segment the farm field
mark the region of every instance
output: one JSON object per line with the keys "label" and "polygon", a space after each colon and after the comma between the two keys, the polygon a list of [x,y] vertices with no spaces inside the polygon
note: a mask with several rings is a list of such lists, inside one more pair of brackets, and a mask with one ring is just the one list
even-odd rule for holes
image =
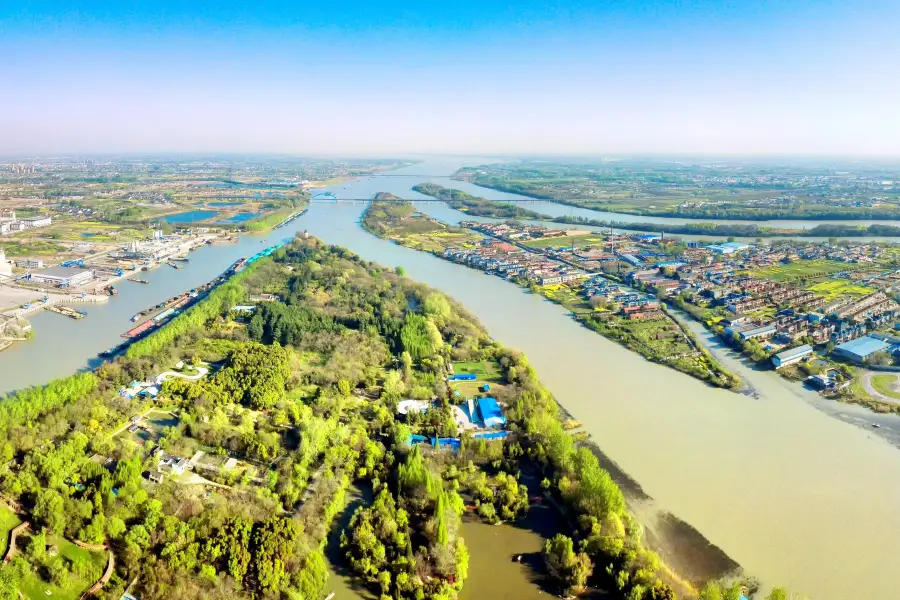
{"label": "farm field", "polygon": [[589,234],[587,235],[574,235],[543,238],[523,242],[523,245],[533,248],[567,248],[573,246],[579,248],[593,244],[604,243],[607,237],[603,235]]}
{"label": "farm field", "polygon": [[574,313],[578,314],[594,312],[591,305],[584,297],[578,294],[579,288],[564,284],[555,284],[538,288],[540,294],[552,301],[561,304]]}
{"label": "farm field", "polygon": [[820,277],[835,273],[859,270],[861,266],[843,262],[824,259],[807,260],[778,265],[751,271],[751,274],[755,277],[770,279],[777,281],[788,281],[816,277]]}
{"label": "farm field", "polygon": [[839,279],[830,279],[821,281],[807,287],[807,289],[822,296],[828,301],[844,295],[855,296],[863,296],[872,293],[875,289],[857,284],[849,280]]}

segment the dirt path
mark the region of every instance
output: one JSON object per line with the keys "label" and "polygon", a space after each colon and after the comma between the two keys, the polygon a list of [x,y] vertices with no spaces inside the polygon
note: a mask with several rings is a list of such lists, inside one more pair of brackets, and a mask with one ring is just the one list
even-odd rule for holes
{"label": "dirt path", "polygon": [[173,377],[182,378],[188,380],[198,380],[204,377],[208,373],[209,369],[205,367],[197,367],[197,373],[193,375],[188,375],[173,371],[166,371],[160,374],[156,377],[156,381],[160,383],[166,379]]}
{"label": "dirt path", "polygon": [[[864,389],[870,395],[883,401],[895,404],[900,404],[900,399],[886,395],[878,391],[874,386],[872,382],[873,377],[879,374],[871,371],[867,371],[862,375],[861,382]],[[895,379],[894,388],[900,383]]]}

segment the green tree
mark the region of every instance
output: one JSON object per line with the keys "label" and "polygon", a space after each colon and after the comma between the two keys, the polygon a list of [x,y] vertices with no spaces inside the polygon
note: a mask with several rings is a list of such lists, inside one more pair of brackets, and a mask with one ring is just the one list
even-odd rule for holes
{"label": "green tree", "polygon": [[585,589],[587,580],[593,569],[593,564],[585,552],[575,553],[572,539],[562,534],[558,534],[546,542],[544,550],[544,557],[550,575],[555,579],[566,596],[573,596],[582,593]]}
{"label": "green tree", "polygon": [[64,532],[67,521],[64,502],[59,493],[51,489],[44,489],[39,492],[33,512],[34,519],[42,526],[47,528],[51,533],[60,534]]}

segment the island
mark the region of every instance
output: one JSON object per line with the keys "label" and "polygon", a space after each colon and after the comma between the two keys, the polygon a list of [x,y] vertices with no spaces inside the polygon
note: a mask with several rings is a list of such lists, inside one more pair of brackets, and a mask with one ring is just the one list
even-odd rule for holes
{"label": "island", "polygon": [[446,188],[436,184],[424,183],[413,186],[414,191],[445,201],[451,207],[475,216],[502,218],[539,219],[548,219],[548,216],[509,203],[497,202],[474,196],[457,189]]}
{"label": "island", "polygon": [[[592,588],[631,598],[696,598],[697,588],[675,574],[641,540],[642,525],[630,514],[625,495],[601,464],[592,446],[566,430],[566,416],[523,355],[494,341],[465,309],[443,294],[317,239],[297,239],[231,277],[203,300],[101,368],[23,391],[0,402],[4,462],[0,474],[8,562],[0,571],[0,590],[49,590],[54,596],[73,597],[89,586],[113,598],[127,592],[142,598],[321,598],[327,593],[330,564],[326,551],[336,543],[347,569],[371,592],[401,599],[454,597],[465,584],[470,551],[461,532],[471,518],[508,528],[539,503],[558,513],[558,530],[547,536],[540,565],[549,591],[572,597]],[[733,575],[727,583],[701,581],[703,598],[726,590],[753,592],[753,581]],[[350,489],[369,490],[336,538],[329,532],[346,508]]]}

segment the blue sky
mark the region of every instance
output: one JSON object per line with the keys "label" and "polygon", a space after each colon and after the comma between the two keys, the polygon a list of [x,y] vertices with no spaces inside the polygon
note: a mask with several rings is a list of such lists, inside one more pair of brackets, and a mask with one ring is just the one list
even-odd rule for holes
{"label": "blue sky", "polygon": [[522,154],[678,153],[900,155],[900,82],[900,3],[877,0],[631,1],[390,2],[148,1],[21,1],[0,3],[0,118],[0,154],[183,151],[285,152],[307,154],[493,153]]}

